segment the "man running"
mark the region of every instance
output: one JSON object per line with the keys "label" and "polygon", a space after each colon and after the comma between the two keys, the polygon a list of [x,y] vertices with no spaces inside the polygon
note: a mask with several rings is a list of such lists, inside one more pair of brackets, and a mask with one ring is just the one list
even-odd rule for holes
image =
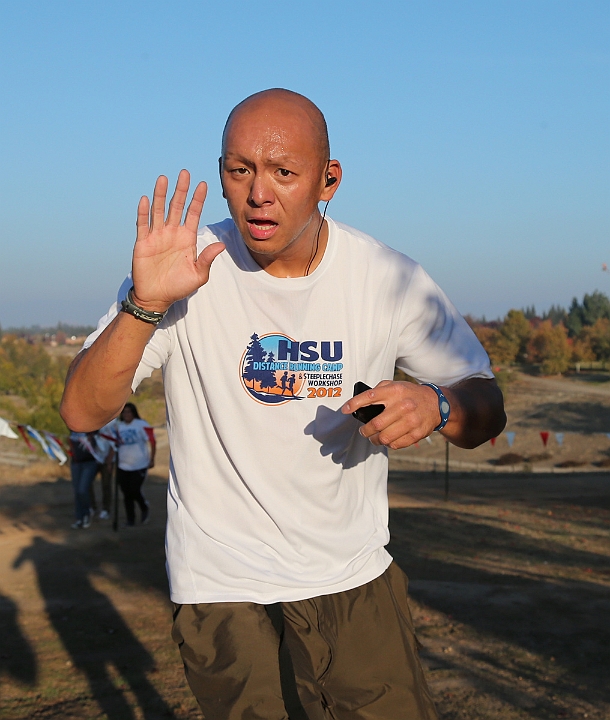
{"label": "man running", "polygon": [[[331,158],[324,116],[308,98],[276,88],[248,97],[231,112],[223,134],[219,176],[232,218],[197,231],[207,186],[200,182],[185,213],[190,174],[182,170],[166,216],[167,177],[157,179],[151,206],[146,196],[140,200],[131,277],[120,288],[118,300],[72,364],[62,405],[62,415],[72,430],[94,430],[118,415],[133,389],[158,366],[164,368],[171,461],[168,497],[167,560],[171,597],[176,609],[173,635],[179,645],[188,680],[206,718],[385,720],[436,718],[420,665],[407,600],[407,579],[388,554],[387,448],[405,448],[437,431],[456,446],[474,447],[501,433],[505,420],[502,398],[482,347],[455,308],[418,264],[367,235],[323,216],[318,203],[329,203],[341,184],[341,164]],[[299,372],[293,396],[257,392],[251,379],[262,373]],[[382,405],[383,412],[362,425],[351,413],[371,405]],[[392,381],[395,365],[419,383]],[[355,381],[365,381],[372,389],[351,398]]]}

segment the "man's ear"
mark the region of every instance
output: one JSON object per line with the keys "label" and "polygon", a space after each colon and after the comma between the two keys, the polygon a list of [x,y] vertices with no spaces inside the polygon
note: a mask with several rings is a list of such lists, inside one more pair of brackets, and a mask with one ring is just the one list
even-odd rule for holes
{"label": "man's ear", "polygon": [[320,201],[327,202],[331,200],[339,187],[342,177],[342,169],[338,160],[330,160],[325,168],[324,181],[324,185],[320,197]]}
{"label": "man's ear", "polygon": [[219,174],[222,191],[222,197],[226,199],[223,182],[222,173],[222,156],[218,158]]}

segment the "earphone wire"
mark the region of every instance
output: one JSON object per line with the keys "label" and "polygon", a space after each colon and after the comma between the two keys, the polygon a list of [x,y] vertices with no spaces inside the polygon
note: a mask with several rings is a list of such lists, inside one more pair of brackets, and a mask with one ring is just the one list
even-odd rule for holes
{"label": "earphone wire", "polygon": [[320,224],[317,232],[315,244],[314,249],[307,266],[305,272],[305,276],[308,276],[310,271],[311,266],[317,254],[319,245],[319,240],[322,227],[325,219],[326,213],[330,200],[328,200],[325,205],[322,216]]}
{"label": "earphone wire", "polygon": [[[312,265],[313,261],[317,255],[319,245],[319,241],[321,230],[322,229],[330,199],[326,203],[323,212],[320,224],[316,235],[316,239],[314,247],[313,252],[307,265],[305,272],[305,276],[308,276]],[[328,184],[329,173],[328,172],[330,164],[330,159],[328,159],[325,174],[326,179]]]}

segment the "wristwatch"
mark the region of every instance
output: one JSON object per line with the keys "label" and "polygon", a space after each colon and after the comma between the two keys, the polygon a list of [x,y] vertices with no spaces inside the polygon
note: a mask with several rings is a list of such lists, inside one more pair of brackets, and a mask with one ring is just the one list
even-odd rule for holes
{"label": "wristwatch", "polygon": [[161,322],[167,313],[167,310],[163,312],[148,311],[134,304],[132,293],[134,289],[133,285],[127,294],[127,298],[121,302],[122,310],[140,320],[150,324],[157,325]]}
{"label": "wristwatch", "polygon": [[441,421],[434,431],[439,431],[443,429],[448,421],[450,414],[450,410],[451,410],[449,402],[440,388],[433,383],[421,383],[421,385],[431,387],[436,393],[438,397],[439,410]]}

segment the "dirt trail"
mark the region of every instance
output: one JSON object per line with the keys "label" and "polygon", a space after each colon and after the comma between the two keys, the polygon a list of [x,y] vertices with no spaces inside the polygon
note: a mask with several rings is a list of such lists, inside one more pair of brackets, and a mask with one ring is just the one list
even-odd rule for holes
{"label": "dirt trail", "polygon": [[572,376],[568,378],[555,379],[551,378],[526,376],[522,375],[522,380],[527,377],[530,385],[538,389],[542,389],[546,392],[557,392],[572,395],[596,395],[610,397],[610,383],[606,377],[602,375],[596,374],[593,377],[603,384],[591,384],[597,381],[595,380],[586,381],[577,379],[577,376]]}
{"label": "dirt trail", "polygon": [[[605,720],[610,716],[610,692],[606,678],[610,660],[610,475],[599,470],[572,475],[451,473],[449,502],[443,500],[443,476],[409,469],[408,457],[393,455],[390,482],[392,553],[409,576],[413,613],[428,677],[442,720],[521,720],[525,718],[591,718]],[[167,446],[161,433],[158,466],[145,487],[153,510],[151,524],[113,533],[107,522],[95,521],[90,531],[71,531],[72,493],[67,471],[49,463],[31,463],[23,467],[0,464],[0,714],[3,720],[49,719],[182,720],[201,717],[184,679],[178,652],[169,636],[171,617],[164,566],[165,478],[167,470]],[[508,396],[509,422],[519,433],[514,447],[540,451],[535,422],[551,427],[556,418],[595,431],[609,416],[610,400],[565,390],[548,392],[548,383],[527,378],[514,384]],[[485,462],[507,450],[486,446],[464,456]],[[590,431],[592,457],[603,457],[609,442]],[[563,448],[551,447],[554,461],[576,451],[567,437]],[[444,453],[442,444],[412,450]]]}

